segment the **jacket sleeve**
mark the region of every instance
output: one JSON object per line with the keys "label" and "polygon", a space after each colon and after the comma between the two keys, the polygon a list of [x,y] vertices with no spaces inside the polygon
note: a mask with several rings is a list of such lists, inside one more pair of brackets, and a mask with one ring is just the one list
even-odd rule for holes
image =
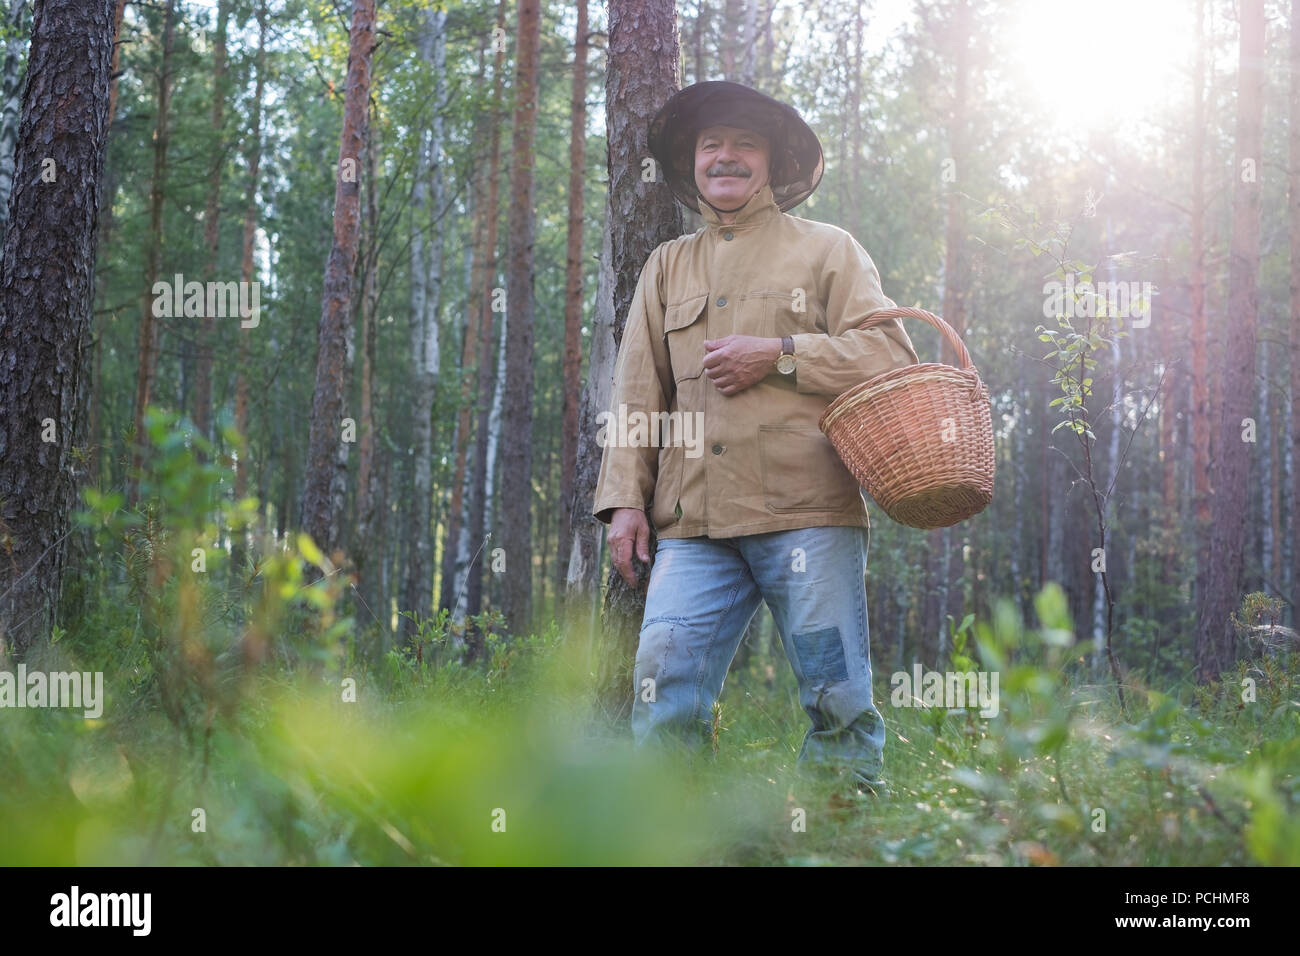
{"label": "jacket sleeve", "polygon": [[597,441],[604,446],[592,514],[608,525],[616,508],[645,509],[651,500],[657,476],[659,449],[653,443],[646,447],[617,447],[618,419],[639,412],[651,416],[667,410],[673,387],[673,379],[664,338],[664,305],[661,295],[661,244],[649,256],[638,279],[616,361],[609,409],[598,425]]}
{"label": "jacket sleeve", "polygon": [[898,317],[866,331],[856,327],[873,313],[897,305],[883,293],[878,272],[870,257],[852,235],[841,230],[839,236],[831,243],[821,268],[819,294],[826,308],[827,333],[801,333],[793,336],[796,364],[796,387],[798,392],[837,396],[859,384],[887,371],[917,363],[920,359]]}

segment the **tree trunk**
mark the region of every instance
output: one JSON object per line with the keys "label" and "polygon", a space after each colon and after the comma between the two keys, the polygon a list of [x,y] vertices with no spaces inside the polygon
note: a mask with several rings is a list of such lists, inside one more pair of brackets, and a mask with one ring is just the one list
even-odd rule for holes
{"label": "tree trunk", "polygon": [[361,305],[361,371],[356,523],[352,555],[357,575],[356,590],[380,627],[384,642],[387,638],[386,619],[380,616],[374,606],[379,602],[375,582],[381,577],[382,553],[376,546],[377,503],[379,499],[378,473],[375,465],[376,445],[374,405],[375,387],[374,367],[377,333],[376,314],[378,298],[377,274],[378,266],[379,226],[377,196],[377,138],[374,113],[368,113],[366,136],[366,209],[364,271]]}
{"label": "tree trunk", "polygon": [[[676,88],[679,54],[674,0],[652,0],[634,4],[620,0],[610,4],[606,90],[609,196],[606,227],[610,232],[610,248],[613,273],[614,343],[620,344],[639,276],[649,255],[661,243],[681,235],[681,214],[668,188],[647,189],[641,181],[641,158],[648,155],[647,130],[649,122]],[[600,694],[607,712],[621,720],[630,714],[633,690],[632,669],[645,602],[646,569],[638,566],[639,586],[631,589],[615,571],[610,573],[600,651]],[[652,522],[651,556],[655,547]],[[591,374],[609,374],[593,367]]]}
{"label": "tree trunk", "polygon": [[512,149],[511,197],[507,243],[507,303],[512,331],[506,342],[506,370],[502,426],[510,437],[502,457],[502,540],[507,566],[503,579],[503,609],[510,632],[523,636],[531,627],[532,571],[533,560],[531,530],[532,480],[532,428],[534,325],[533,279],[534,259],[534,187],[533,150],[538,104],[538,70],[540,54],[540,0],[519,0],[515,84],[515,106]]}
{"label": "tree trunk", "polygon": [[566,265],[566,301],[563,367],[563,397],[561,509],[562,515],[557,534],[557,543],[556,582],[563,585],[567,575],[572,538],[574,477],[576,468],[581,384],[581,330],[583,306],[583,248],[587,42],[587,0],[577,0],[577,15],[570,124],[568,234]]}
{"label": "tree trunk", "polygon": [[7,222],[9,199],[12,188],[15,162],[15,153],[20,115],[23,56],[27,7],[27,0],[11,0],[5,21],[5,28],[8,38],[5,43],[3,73],[0,79],[0,236]]}
{"label": "tree trunk", "polygon": [[360,228],[360,194],[358,176],[362,163],[375,25],[375,0],[354,0],[342,129],[336,181],[333,239],[325,274],[310,431],[307,474],[302,501],[303,528],[328,555],[339,544],[339,515],[334,512],[333,487],[342,427],[347,339],[351,313],[352,289]]}
{"label": "tree trunk", "polygon": [[1300,470],[1300,0],[1292,0],[1290,26],[1289,167],[1288,223],[1289,227],[1290,387],[1291,473],[1289,482],[1291,547],[1290,599],[1292,608],[1291,627],[1300,631],[1300,478],[1297,474]]}
{"label": "tree trunk", "polygon": [[1265,34],[1263,0],[1242,0],[1240,10],[1239,80],[1234,168],[1237,179],[1232,198],[1232,234],[1229,262],[1228,314],[1235,325],[1223,342],[1224,374],[1218,428],[1219,441],[1214,462],[1213,517],[1209,561],[1199,599],[1196,655],[1198,681],[1214,681],[1232,662],[1236,640],[1228,620],[1237,600],[1242,572],[1249,466],[1255,447],[1243,439],[1243,419],[1257,419],[1254,391],[1259,253],[1259,174]]}
{"label": "tree trunk", "polygon": [[19,658],[48,637],[57,618],[70,513],[75,499],[76,465],[71,453],[78,439],[83,409],[77,408],[82,351],[91,320],[98,213],[108,127],[108,90],[113,44],[113,0],[47,0],[36,9],[16,152],[16,171],[0,266],[0,409],[0,521],[6,554],[0,564],[0,658],[10,649]]}
{"label": "tree trunk", "polygon": [[[265,83],[265,45],[267,26],[266,4],[261,2],[257,10],[259,33],[255,86],[247,164],[248,178],[242,233],[241,281],[247,284],[254,280],[254,252],[257,222],[257,203],[261,150],[262,103]],[[235,371],[234,428],[245,440],[245,448],[241,449],[236,462],[233,494],[236,501],[242,500],[247,494],[251,439],[248,422],[249,390],[247,370],[249,362],[249,336],[251,329],[244,328],[242,318],[238,330],[238,358]],[[236,536],[232,553],[232,566],[238,573],[243,563],[244,532]]]}
{"label": "tree trunk", "polygon": [[[609,407],[617,349],[614,335],[615,317],[613,299],[614,278],[611,262],[611,228],[607,225],[602,230],[602,247],[586,387],[583,391],[573,495],[571,532],[572,538],[566,582],[566,604],[577,610],[594,610],[601,565],[601,549],[605,528],[591,513],[601,464],[602,450],[596,442],[596,416]],[[605,218],[606,224],[611,214],[607,203]]]}
{"label": "tree trunk", "polygon": [[[470,559],[467,569],[465,612],[470,617],[480,614],[482,606],[483,566],[481,560],[488,530],[485,520],[488,495],[489,467],[487,441],[492,403],[497,377],[497,369],[493,354],[493,318],[495,302],[497,225],[499,201],[501,108],[505,53],[503,44],[496,49],[492,103],[490,116],[489,185],[486,211],[487,231],[483,272],[483,312],[479,331],[477,424],[468,513]],[[467,636],[467,659],[474,660],[482,649],[481,635],[471,631]],[[504,35],[505,0],[498,1],[497,35]]]}
{"label": "tree trunk", "polygon": [[[476,366],[482,313],[478,305],[478,291],[481,287],[482,251],[486,227],[484,211],[484,184],[480,176],[474,175],[471,180],[468,201],[473,219],[473,235],[465,250],[466,264],[467,316],[461,351],[460,369],[462,374],[457,416],[455,461],[448,531],[444,552],[439,607],[448,609],[456,622],[462,621],[464,612],[463,591],[470,558],[470,537],[468,519],[468,485],[469,453],[472,441],[473,405],[479,371]],[[482,144],[483,122],[475,127],[472,150],[477,157]],[[484,63],[479,72],[478,81],[481,86],[486,74]]]}
{"label": "tree trunk", "polygon": [[[209,280],[217,281],[219,272],[219,220],[223,162],[224,156],[220,148],[224,132],[224,124],[227,22],[229,14],[229,0],[220,0],[218,5],[216,31],[213,46],[213,99],[211,117],[214,153],[204,214],[204,244],[206,248]],[[199,434],[211,439],[214,316],[204,314],[201,325],[195,380],[194,422]],[[258,96],[256,110],[262,97]],[[259,68],[259,85],[261,81],[261,72]]]}
{"label": "tree trunk", "polygon": [[128,501],[134,504],[137,494],[138,471],[142,468],[147,438],[145,431],[145,413],[151,400],[160,336],[153,312],[153,286],[159,274],[162,242],[164,194],[167,170],[166,165],[169,137],[168,118],[171,90],[170,64],[174,31],[174,0],[167,0],[164,10],[162,55],[157,80],[158,91],[153,154],[153,171],[150,196],[150,224],[138,349],[139,353],[135,402],[132,467],[128,482]]}
{"label": "tree trunk", "polygon": [[[436,397],[440,359],[439,316],[441,300],[442,243],[441,214],[442,174],[439,156],[442,146],[442,109],[441,98],[445,44],[444,25],[447,14],[431,9],[420,38],[420,57],[434,75],[436,86],[428,132],[421,137],[411,203],[413,236],[410,257],[411,279],[411,347],[413,359],[412,404],[414,463],[411,552],[403,584],[403,609],[414,613],[418,619],[430,618],[432,601],[432,510],[433,408]],[[404,617],[402,634],[409,641],[415,636],[413,621]],[[427,252],[424,234],[430,232]]]}

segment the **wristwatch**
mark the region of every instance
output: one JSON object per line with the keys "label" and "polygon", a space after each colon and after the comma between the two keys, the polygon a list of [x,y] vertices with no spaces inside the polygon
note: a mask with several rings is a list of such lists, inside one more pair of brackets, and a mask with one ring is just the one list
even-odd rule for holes
{"label": "wristwatch", "polygon": [[794,345],[792,337],[785,335],[782,339],[782,354],[777,358],[776,367],[779,372],[784,375],[791,375],[795,370]]}

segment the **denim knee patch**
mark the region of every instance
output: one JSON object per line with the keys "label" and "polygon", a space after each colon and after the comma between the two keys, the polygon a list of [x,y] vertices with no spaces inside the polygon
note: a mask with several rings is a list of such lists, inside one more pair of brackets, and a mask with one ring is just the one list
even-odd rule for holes
{"label": "denim knee patch", "polygon": [[847,663],[838,628],[832,627],[809,632],[792,634],[792,641],[802,670],[808,680],[830,683],[848,680]]}

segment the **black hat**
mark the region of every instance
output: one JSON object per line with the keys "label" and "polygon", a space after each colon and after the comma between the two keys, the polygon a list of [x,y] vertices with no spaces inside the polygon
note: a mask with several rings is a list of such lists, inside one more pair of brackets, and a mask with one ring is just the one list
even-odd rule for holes
{"label": "black hat", "polygon": [[700,196],[695,182],[694,163],[697,132],[715,124],[755,130],[771,143],[769,179],[775,202],[783,212],[797,206],[818,187],[825,165],[818,137],[793,108],[741,84],[725,81],[704,81],[687,87],[672,95],[649,124],[649,148],[662,169],[666,181],[676,198],[693,211],[700,211]]}

